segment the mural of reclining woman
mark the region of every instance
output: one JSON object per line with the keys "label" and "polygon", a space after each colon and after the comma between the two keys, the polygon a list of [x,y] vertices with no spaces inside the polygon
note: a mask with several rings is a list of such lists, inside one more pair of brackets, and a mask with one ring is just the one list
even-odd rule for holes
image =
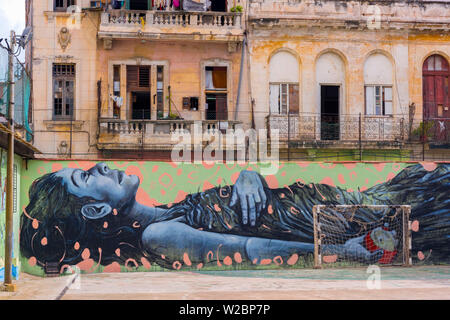
{"label": "mural of reclining woman", "polygon": [[[313,232],[312,207],[317,204],[335,205],[342,204],[410,204],[412,208],[412,218],[418,219],[427,232],[413,238],[413,246],[420,250],[433,248],[434,256],[441,261],[449,258],[449,225],[450,205],[448,197],[450,164],[440,164],[433,172],[426,171],[420,164],[407,167],[391,181],[377,185],[364,192],[349,192],[331,186],[318,184],[304,185],[297,183],[285,188],[269,189],[260,175],[252,171],[242,171],[234,186],[218,187],[199,193],[188,195],[185,200],[172,206],[148,207],[137,203],[135,197],[140,182],[137,176],[128,176],[121,171],[109,169],[105,163],[99,163],[90,170],[64,169],[37,179],[30,188],[29,195],[30,201],[21,218],[20,246],[22,255],[34,259],[38,265],[43,266],[48,262],[59,263],[60,267],[66,265],[75,265],[88,257],[105,266],[115,263],[136,266],[150,262],[169,268],[179,268],[183,265],[202,266],[209,263],[226,264],[232,257],[238,262],[247,261],[258,264],[273,260],[281,263],[296,254],[313,253]],[[396,237],[395,233],[384,228],[362,235],[349,228],[343,231],[349,240],[342,244],[323,248],[324,253],[343,254],[348,258],[371,263],[377,262],[387,251],[394,252],[392,245],[367,248],[367,239],[374,239],[379,243]],[[372,212],[361,212],[357,218],[367,222],[377,221],[381,218]]]}

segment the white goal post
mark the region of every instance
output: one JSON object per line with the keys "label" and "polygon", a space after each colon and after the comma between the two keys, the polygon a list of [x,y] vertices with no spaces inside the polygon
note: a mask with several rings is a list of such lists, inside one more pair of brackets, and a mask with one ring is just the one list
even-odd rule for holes
{"label": "white goal post", "polygon": [[374,264],[412,266],[410,251],[412,247],[411,236],[411,224],[409,220],[412,208],[408,205],[315,205],[313,209],[314,231],[314,268],[321,268],[325,266],[360,266]]}

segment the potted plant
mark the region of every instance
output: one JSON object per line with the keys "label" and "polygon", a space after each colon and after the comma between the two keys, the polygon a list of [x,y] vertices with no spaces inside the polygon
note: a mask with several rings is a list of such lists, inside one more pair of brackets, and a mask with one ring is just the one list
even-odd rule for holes
{"label": "potted plant", "polygon": [[418,127],[413,130],[411,134],[411,139],[415,140],[419,140],[421,141],[425,139],[425,141],[429,139],[428,138],[432,136],[432,129],[434,125],[434,121],[424,121],[426,122],[421,122]]}
{"label": "potted plant", "polygon": [[236,5],[238,6],[234,6],[229,10],[232,12],[237,12],[241,13],[243,11],[243,7],[240,5]]}

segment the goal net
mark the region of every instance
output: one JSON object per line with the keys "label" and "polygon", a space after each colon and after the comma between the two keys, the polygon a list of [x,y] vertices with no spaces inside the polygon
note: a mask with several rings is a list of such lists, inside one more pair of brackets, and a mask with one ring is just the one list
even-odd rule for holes
{"label": "goal net", "polygon": [[314,263],[316,268],[334,266],[342,267],[347,266],[365,266],[374,264],[385,265],[411,265],[410,251],[411,247],[411,236],[409,218],[411,207],[406,205],[317,205],[313,207],[314,227]]}

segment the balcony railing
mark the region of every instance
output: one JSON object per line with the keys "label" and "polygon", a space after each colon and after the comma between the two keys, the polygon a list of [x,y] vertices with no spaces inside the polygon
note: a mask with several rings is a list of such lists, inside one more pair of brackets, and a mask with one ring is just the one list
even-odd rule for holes
{"label": "balcony railing", "polygon": [[223,33],[231,31],[236,31],[243,32],[241,27],[242,21],[242,14],[229,12],[206,12],[146,11],[116,10],[110,10],[101,14],[100,36],[104,33],[136,32],[140,31],[144,34],[149,33],[179,33],[181,28],[183,28],[183,33],[189,31],[185,28],[191,28],[193,32],[201,32],[202,30],[210,34],[211,31],[218,33]]}
{"label": "balcony railing", "polygon": [[269,131],[278,130],[279,134],[280,140],[301,141],[356,142],[361,140],[371,142],[398,142],[407,139],[406,125],[404,117],[392,116],[340,115],[301,114],[299,115],[269,115],[266,120]]}
{"label": "balcony railing", "polygon": [[[106,149],[123,149],[140,147],[146,149],[169,149],[181,142],[181,134],[188,134],[192,137],[197,134],[201,134],[200,140],[212,136],[220,132],[225,133],[226,130],[234,130],[240,128],[241,122],[237,121],[232,121],[206,120],[202,121],[186,120],[130,120],[100,119],[100,131],[99,144]],[[172,140],[172,134],[178,134],[179,140]],[[194,127],[200,125],[199,129]],[[226,139],[223,135],[221,139]]]}

